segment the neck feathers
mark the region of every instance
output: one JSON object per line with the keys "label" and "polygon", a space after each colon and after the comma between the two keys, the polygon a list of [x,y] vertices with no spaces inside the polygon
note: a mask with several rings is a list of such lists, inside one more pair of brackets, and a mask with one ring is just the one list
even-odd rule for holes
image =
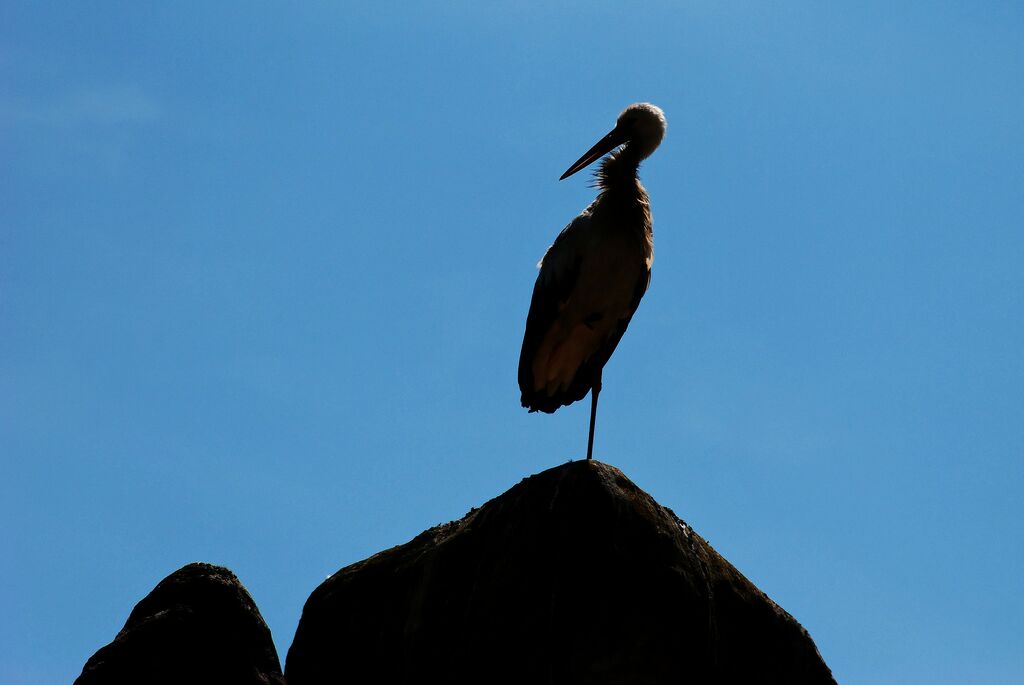
{"label": "neck feathers", "polygon": [[601,191],[599,197],[600,202],[625,219],[623,225],[641,229],[649,244],[652,224],[648,196],[637,175],[640,158],[630,154],[629,145],[610,154],[604,159],[595,175],[596,185]]}
{"label": "neck feathers", "polygon": [[637,172],[640,161],[639,157],[632,153],[628,145],[606,156],[595,175],[597,186],[604,191],[615,190],[638,186]]}
{"label": "neck feathers", "polygon": [[603,195],[620,195],[624,194],[630,199],[647,205],[647,195],[637,176],[638,167],[641,160],[637,155],[632,154],[628,145],[609,154],[602,162],[595,175],[596,186],[601,189]]}

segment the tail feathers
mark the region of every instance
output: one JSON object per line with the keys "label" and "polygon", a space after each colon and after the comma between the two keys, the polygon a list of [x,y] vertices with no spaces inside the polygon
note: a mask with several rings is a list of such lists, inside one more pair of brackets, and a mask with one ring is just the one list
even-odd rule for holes
{"label": "tail feathers", "polygon": [[567,406],[584,398],[594,385],[595,379],[599,377],[601,368],[606,360],[597,360],[592,358],[582,365],[573,378],[568,387],[561,391],[548,395],[545,390],[534,390],[528,379],[520,378],[521,398],[521,404],[531,412],[553,413],[562,406]]}

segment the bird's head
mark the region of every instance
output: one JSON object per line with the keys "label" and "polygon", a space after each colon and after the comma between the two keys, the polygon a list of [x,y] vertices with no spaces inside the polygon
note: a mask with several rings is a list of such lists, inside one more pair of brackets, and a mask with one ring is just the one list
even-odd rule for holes
{"label": "bird's head", "polygon": [[636,103],[629,106],[619,115],[615,128],[599,141],[561,176],[560,180],[564,179],[584,168],[607,153],[622,145],[627,145],[630,152],[635,155],[638,161],[649,157],[660,144],[665,135],[667,124],[663,111],[658,107],[649,103]]}
{"label": "bird's head", "polygon": [[666,132],[667,124],[663,111],[658,107],[649,103],[635,103],[626,108],[619,116],[617,120],[616,129],[621,129],[625,133],[627,142],[636,149],[640,159],[644,159],[652,154],[662,141]]}

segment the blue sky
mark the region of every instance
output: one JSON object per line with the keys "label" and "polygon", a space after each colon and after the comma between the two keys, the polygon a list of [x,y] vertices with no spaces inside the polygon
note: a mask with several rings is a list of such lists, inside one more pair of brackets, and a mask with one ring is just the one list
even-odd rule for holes
{"label": "blue sky", "polygon": [[227,565],[246,583],[268,621],[283,660],[306,596],[330,573],[482,503],[532,473],[583,455],[588,403],[538,417],[519,408],[515,369],[537,260],[556,234],[594,196],[585,176],[555,180],[634,101],[654,101],[668,114],[668,138],[641,170],[656,216],[653,284],[606,372],[595,452],[680,515],[809,630],[841,683],[1007,683],[1024,681],[1024,274],[1024,11],[1019,3],[463,3],[6,3],[0,10],[0,681],[14,685],[71,682],[88,656],[115,636],[135,602],[166,574],[195,559]]}

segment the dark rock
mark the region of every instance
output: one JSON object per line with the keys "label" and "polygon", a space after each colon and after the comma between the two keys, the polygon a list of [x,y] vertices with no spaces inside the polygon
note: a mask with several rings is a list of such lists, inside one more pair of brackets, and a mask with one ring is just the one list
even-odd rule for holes
{"label": "dark rock", "polygon": [[153,591],[135,606],[125,625],[112,642],[95,653],[87,662],[75,685],[207,684],[284,685],[280,664],[269,630],[250,595],[234,574],[226,568],[194,562],[178,570],[160,582]]}
{"label": "dark rock", "polygon": [[535,475],[456,522],[432,528],[407,543],[340,570],[317,588],[307,602],[285,665],[289,685],[318,685],[365,682],[666,683],[835,683],[806,630],[741,574],[686,524],[609,465],[585,461],[566,464]]}

